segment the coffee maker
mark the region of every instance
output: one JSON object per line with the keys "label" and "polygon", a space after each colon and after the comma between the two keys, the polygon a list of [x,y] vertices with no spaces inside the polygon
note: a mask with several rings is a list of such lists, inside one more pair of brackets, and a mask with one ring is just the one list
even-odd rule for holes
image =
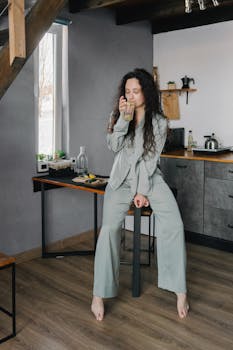
{"label": "coffee maker", "polygon": [[189,82],[193,82],[194,85],[195,83],[195,82],[193,78],[186,77],[188,76],[186,75],[182,78],[181,78],[183,86],[182,85],[182,89],[188,89],[190,88],[189,84],[191,83]]}

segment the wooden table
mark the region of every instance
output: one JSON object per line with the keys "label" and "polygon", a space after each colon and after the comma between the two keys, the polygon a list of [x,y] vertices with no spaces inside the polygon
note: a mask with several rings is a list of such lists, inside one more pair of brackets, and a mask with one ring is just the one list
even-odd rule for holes
{"label": "wooden table", "polygon": [[[95,187],[82,184],[77,184],[71,181],[73,177],[52,177],[46,174],[45,176],[32,177],[34,188],[34,192],[41,191],[41,214],[42,236],[42,258],[49,258],[61,256],[76,255],[90,255],[95,254],[96,245],[98,236],[98,217],[97,213],[98,205],[98,195],[104,195],[105,191],[105,187]],[[81,250],[63,251],[49,252],[46,247],[46,215],[45,210],[46,196],[45,192],[52,189],[61,188],[61,187],[66,188],[77,190],[85,191],[89,193],[93,193],[94,197],[94,245],[93,250]],[[132,297],[140,297],[140,243],[141,221],[141,208],[136,208],[134,216],[134,232],[133,255],[132,289]]]}

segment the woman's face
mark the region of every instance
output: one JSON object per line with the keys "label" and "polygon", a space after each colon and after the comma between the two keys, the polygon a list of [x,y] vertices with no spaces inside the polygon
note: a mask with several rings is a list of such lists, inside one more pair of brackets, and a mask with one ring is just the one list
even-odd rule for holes
{"label": "woman's face", "polygon": [[136,109],[145,105],[145,99],[142,90],[141,86],[139,83],[138,79],[134,78],[131,78],[126,81],[125,90],[125,96],[127,100],[127,101],[134,102],[135,106]]}

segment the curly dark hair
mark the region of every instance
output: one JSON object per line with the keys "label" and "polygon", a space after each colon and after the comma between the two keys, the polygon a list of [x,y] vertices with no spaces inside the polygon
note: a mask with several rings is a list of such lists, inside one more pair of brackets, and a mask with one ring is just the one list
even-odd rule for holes
{"label": "curly dark hair", "polygon": [[[125,86],[128,79],[135,78],[139,81],[145,100],[145,112],[144,135],[144,145],[143,143],[144,151],[144,156],[150,152],[154,153],[156,148],[155,137],[153,132],[153,128],[152,121],[158,114],[162,117],[164,117],[160,107],[159,91],[153,77],[149,72],[141,68],[137,68],[132,71],[128,73],[123,77],[119,86],[118,92],[115,105],[113,112],[113,117],[115,118],[115,122],[117,121],[120,115],[119,108],[119,99],[121,96],[125,96]],[[127,136],[129,136],[133,144],[135,133],[135,117],[129,125]]]}

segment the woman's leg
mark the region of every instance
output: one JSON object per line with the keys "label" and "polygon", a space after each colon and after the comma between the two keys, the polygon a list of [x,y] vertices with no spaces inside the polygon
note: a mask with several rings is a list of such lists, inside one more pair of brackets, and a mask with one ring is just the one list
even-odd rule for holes
{"label": "woman's leg", "polygon": [[188,309],[186,294],[186,254],[185,245],[183,224],[177,204],[172,192],[168,186],[160,176],[156,176],[154,179],[153,189],[148,197],[151,206],[155,215],[156,230],[157,236],[157,250],[158,272],[158,287],[177,293],[177,307],[179,315],[182,318],[186,316]]}
{"label": "woman's leg", "polygon": [[112,190],[110,186],[107,186],[104,198],[103,217],[102,227],[99,236],[96,249],[94,269],[94,281],[92,310],[98,320],[102,320],[104,312],[104,310],[102,298],[108,298],[116,296],[118,291],[119,279],[120,251],[121,232],[122,224],[131,201],[132,201],[133,196],[128,185],[124,183],[118,190]]}

